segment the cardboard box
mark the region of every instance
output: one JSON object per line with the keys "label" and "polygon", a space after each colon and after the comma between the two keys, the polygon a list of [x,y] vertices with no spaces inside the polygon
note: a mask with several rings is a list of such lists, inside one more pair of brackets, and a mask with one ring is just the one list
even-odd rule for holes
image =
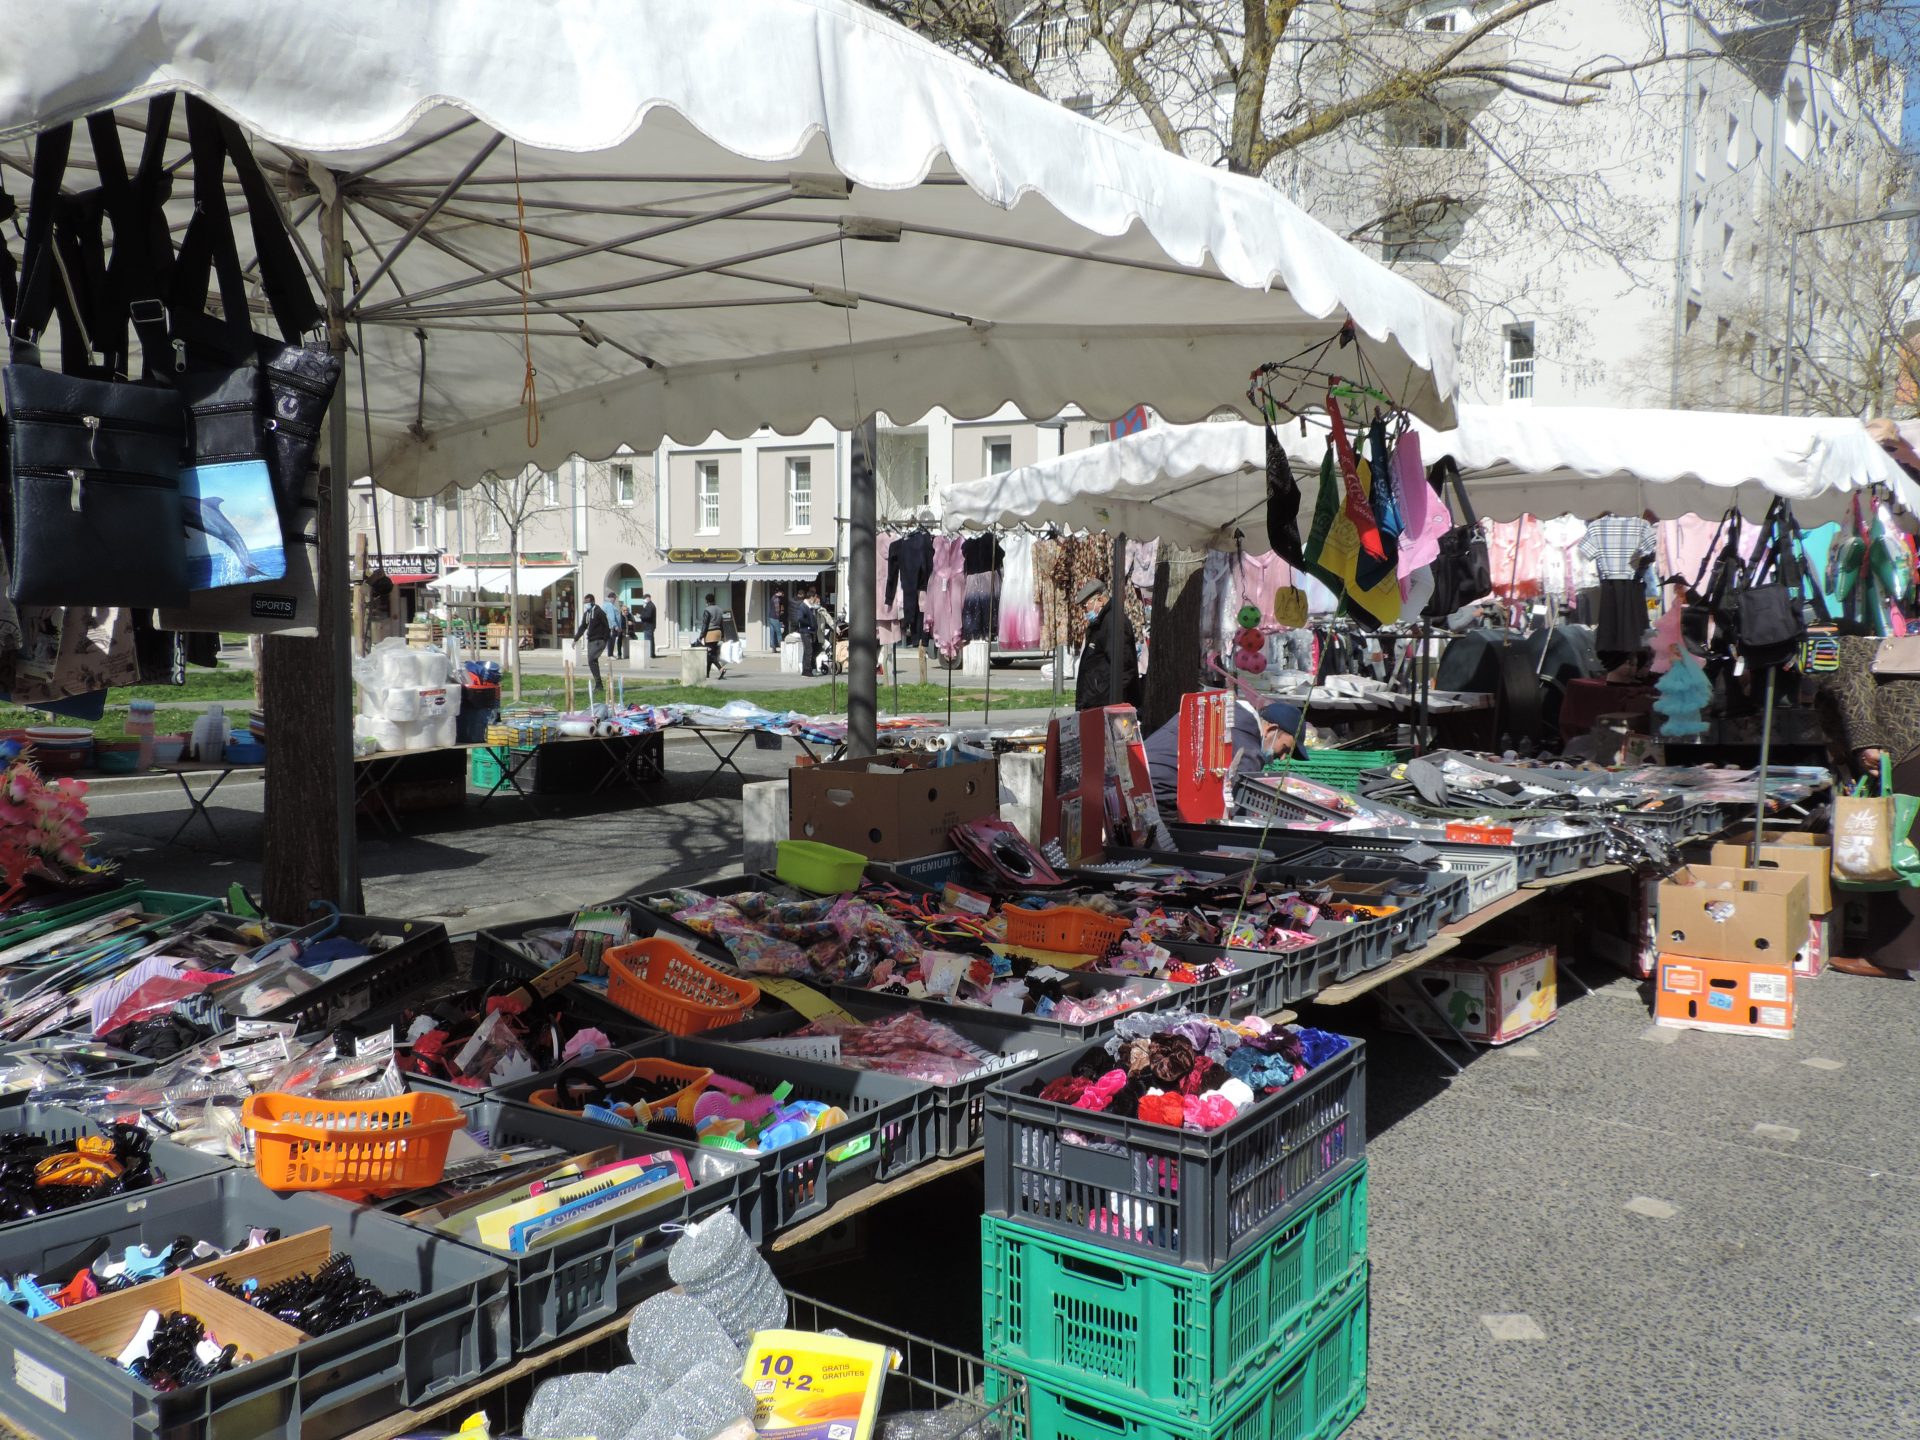
{"label": "cardboard box", "polygon": [[[1790,832],[1766,838],[1761,845],[1756,869],[1774,868],[1806,876],[1808,887],[1808,904],[1811,915],[1824,915],[1834,908],[1831,880],[1831,852],[1825,837],[1803,832]],[[1751,837],[1750,833],[1713,844],[1709,861],[1714,867],[1747,867]]]}
{"label": "cardboard box", "polygon": [[1791,1038],[1794,1029],[1795,979],[1791,963],[1755,964],[1662,954],[1656,976],[1655,1021],[1660,1026]]}
{"label": "cardboard box", "polygon": [[1830,961],[1837,917],[1830,913],[1811,917],[1809,941],[1796,956],[1793,968],[1797,978],[1813,978],[1823,973]]}
{"label": "cardboard box", "polygon": [[1421,986],[1467,1039],[1491,1045],[1504,1045],[1548,1024],[1557,1016],[1556,949],[1552,946],[1510,946],[1480,957],[1462,958],[1457,952],[1426,964],[1414,973],[1390,982],[1385,991],[1387,1019],[1401,1028],[1416,1027],[1431,1035],[1446,1037],[1447,1031],[1410,987]]}
{"label": "cardboard box", "polygon": [[1658,932],[1662,963],[1673,954],[1703,959],[1789,966],[1810,933],[1806,881],[1802,875],[1781,871],[1689,866],[1661,883],[1658,890]]}
{"label": "cardboard box", "polygon": [[948,836],[953,827],[999,814],[997,767],[991,759],[936,767],[932,756],[889,756],[826,763],[789,772],[790,835],[815,840],[881,860],[909,859],[953,848]]}

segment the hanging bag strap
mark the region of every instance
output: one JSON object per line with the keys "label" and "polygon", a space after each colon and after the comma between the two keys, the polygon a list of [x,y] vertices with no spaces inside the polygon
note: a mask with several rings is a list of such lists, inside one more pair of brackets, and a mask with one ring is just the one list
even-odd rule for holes
{"label": "hanging bag strap", "polygon": [[172,182],[165,160],[175,98],[171,91],[150,101],[140,164],[129,178],[114,116],[109,111],[90,115],[87,122],[99,172],[101,204],[113,227],[113,251],[104,273],[100,343],[117,375],[129,374],[128,325],[141,341],[143,374],[150,379],[166,376],[177,368],[165,305],[166,276],[171,264],[171,239],[164,213]]}
{"label": "hanging bag strap", "polygon": [[[261,287],[284,341],[299,346],[305,333],[319,324],[321,316],[276,201],[238,126],[201,100],[190,96],[185,103],[194,168],[195,217],[175,263],[170,290],[177,326],[194,329],[201,344],[228,347],[253,344],[225,179],[225,163],[231,160],[247,204]],[[218,279],[224,313],[221,323],[204,316],[211,281]]]}
{"label": "hanging bag strap", "polygon": [[41,363],[38,343],[53,315],[56,260],[53,253],[53,230],[60,189],[73,141],[71,123],[42,132],[35,141],[34,168],[15,308],[8,321],[13,362],[37,366]]}

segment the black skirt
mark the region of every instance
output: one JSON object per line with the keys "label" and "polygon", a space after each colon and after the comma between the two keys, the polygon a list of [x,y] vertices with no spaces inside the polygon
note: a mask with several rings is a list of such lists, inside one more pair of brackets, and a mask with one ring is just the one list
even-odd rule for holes
{"label": "black skirt", "polygon": [[1638,579],[1602,579],[1600,587],[1595,648],[1600,655],[1630,655],[1640,650],[1648,627],[1645,587]]}

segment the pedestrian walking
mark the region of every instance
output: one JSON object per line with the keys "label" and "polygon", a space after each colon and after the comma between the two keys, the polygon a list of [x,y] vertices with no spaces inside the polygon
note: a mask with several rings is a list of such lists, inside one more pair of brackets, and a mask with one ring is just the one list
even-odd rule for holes
{"label": "pedestrian walking", "polygon": [[722,612],[718,609],[714,593],[708,593],[704,598],[704,609],[701,624],[701,638],[706,647],[706,676],[710,677],[715,669],[719,669],[719,678],[726,679],[726,669],[720,658],[720,646],[724,636]]}
{"label": "pedestrian walking", "polygon": [[588,662],[587,667],[594,687],[604,699],[604,685],[600,665],[601,659],[608,651],[611,641],[611,627],[605,609],[596,603],[594,595],[589,594],[586,598],[581,621],[575,636],[576,641],[584,639],[587,646]]}

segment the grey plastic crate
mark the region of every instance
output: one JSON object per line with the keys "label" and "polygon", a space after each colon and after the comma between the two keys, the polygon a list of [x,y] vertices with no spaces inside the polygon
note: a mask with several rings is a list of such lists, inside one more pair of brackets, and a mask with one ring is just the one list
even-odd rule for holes
{"label": "grey plastic crate", "polygon": [[495,1146],[535,1143],[560,1145],[576,1155],[613,1146],[621,1158],[671,1149],[685,1155],[695,1184],[681,1196],[585,1232],[541,1245],[519,1255],[473,1244],[475,1251],[505,1265],[511,1281],[514,1353],[524,1355],[620,1313],[668,1285],[666,1255],[679,1225],[728,1209],[748,1223],[759,1206],[759,1165],[753,1158],[684,1143],[511,1102],[484,1099],[469,1106],[469,1131],[484,1132]]}
{"label": "grey plastic crate", "polygon": [[415,1289],[422,1298],[204,1382],[164,1393],[12,1309],[0,1306],[0,1342],[14,1350],[13,1364],[0,1366],[0,1409],[45,1440],[186,1440],[332,1440],[470,1382],[513,1358],[507,1268],[466,1247],[322,1194],[270,1192],[246,1172],[231,1172],[64,1214],[0,1235],[0,1272],[36,1271],[67,1265],[103,1237],[114,1251],[139,1243],[160,1247],[182,1234],[229,1244],[250,1226],[276,1226],[286,1235],[330,1225],[335,1249],[353,1257],[357,1271],[388,1290]]}
{"label": "grey plastic crate", "polygon": [[1321,1193],[1365,1147],[1365,1056],[1363,1043],[1354,1039],[1345,1051],[1216,1130],[1200,1133],[1043,1100],[1026,1092],[1072,1071],[1086,1051],[1071,1052],[988,1089],[986,1110],[985,1213],[1194,1270],[1212,1272],[1241,1254]]}
{"label": "grey plastic crate", "polygon": [[[1073,1043],[1056,1034],[1039,1032],[1024,1024],[1024,1018],[979,1011],[962,1018],[948,1014],[928,1015],[1005,1061],[1012,1057],[1029,1057],[991,1069],[951,1085],[925,1082],[934,1093],[935,1147],[940,1156],[955,1156],[977,1148],[982,1144],[984,1092],[989,1085],[1060,1053]],[[781,1036],[801,1027],[806,1019],[795,1011],[781,1015],[756,1018],[703,1035],[702,1039],[752,1048],[750,1041]],[[845,997],[834,1001],[857,1019],[865,1021],[889,1018],[901,1013],[898,1008]],[[859,1067],[824,1061],[848,1070]]]}
{"label": "grey plastic crate", "polygon": [[[155,1138],[150,1143],[156,1183],[141,1189],[74,1206],[47,1215],[0,1223],[0,1245],[7,1243],[14,1233],[57,1217],[87,1215],[99,1208],[135,1200],[181,1184],[235,1170],[232,1161]],[[17,1098],[0,1105],[0,1133],[23,1132],[61,1143],[104,1133],[93,1118],[75,1109]]]}
{"label": "grey plastic crate", "polygon": [[[1239,976],[1232,975],[1194,985],[1171,985],[1169,994],[1082,1025],[1026,1012],[1012,1017],[1034,1030],[1084,1042],[1109,1032],[1122,1016],[1182,1006],[1212,1012],[1229,1008],[1236,993],[1245,994],[1245,985]],[[922,1006],[942,1019],[962,1019],[996,1013],[979,1006],[949,1003],[845,985],[834,985],[827,992],[836,1001],[851,1000],[899,1008]],[[1119,988],[1135,977],[1082,972],[1071,977],[1068,988],[1075,993]]]}
{"label": "grey plastic crate", "polygon": [[[767,1092],[789,1081],[795,1097],[835,1104],[848,1113],[846,1122],[756,1157],[761,1184],[758,1221],[747,1229],[758,1242],[872,1183],[904,1172],[934,1156],[934,1096],[930,1087],[886,1076],[752,1051],[699,1038],[667,1036],[621,1051],[608,1051],[582,1067],[601,1074],[634,1057],[647,1056],[709,1069]],[[499,1089],[498,1098],[523,1101],[537,1090],[553,1086],[558,1070]],[[835,1159],[828,1152],[854,1150]]]}
{"label": "grey plastic crate", "polygon": [[268,1012],[250,1018],[294,1023],[299,1034],[325,1030],[387,1005],[428,980],[454,976],[455,959],[445,925],[402,919],[345,914],[305,926],[297,935],[319,937],[323,932],[365,942],[384,936],[398,942]]}
{"label": "grey plastic crate", "polygon": [[1165,945],[1174,954],[1198,962],[1227,957],[1240,966],[1252,988],[1251,1007],[1255,1013],[1267,1014],[1307,999],[1360,970],[1364,936],[1356,927],[1329,921],[1316,921],[1310,930],[1319,938],[1318,944],[1293,951],[1269,951],[1186,942],[1170,942]]}

